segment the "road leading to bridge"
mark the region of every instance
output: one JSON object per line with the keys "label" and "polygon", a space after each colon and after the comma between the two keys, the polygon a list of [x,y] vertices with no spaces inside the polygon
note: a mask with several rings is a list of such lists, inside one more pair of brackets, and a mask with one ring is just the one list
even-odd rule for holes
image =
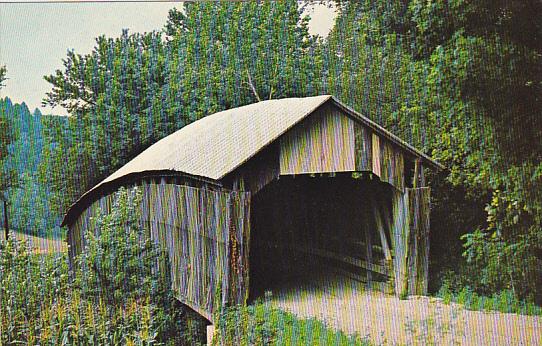
{"label": "road leading to bridge", "polygon": [[393,345],[424,345],[428,344],[443,345],[542,345],[542,321],[540,317],[501,313],[469,311],[456,304],[446,305],[438,299],[426,297],[412,297],[407,300],[400,300],[392,296],[365,290],[363,284],[337,276],[327,276],[321,280],[315,279],[311,281],[293,282],[270,289],[266,295],[269,303],[303,318],[313,317],[325,322],[330,326],[351,334],[356,333],[376,344]]}

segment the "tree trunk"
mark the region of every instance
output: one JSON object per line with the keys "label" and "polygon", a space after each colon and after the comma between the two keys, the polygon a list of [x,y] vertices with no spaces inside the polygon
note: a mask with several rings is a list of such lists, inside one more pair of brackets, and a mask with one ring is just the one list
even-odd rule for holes
{"label": "tree trunk", "polygon": [[8,216],[7,205],[7,201],[5,200],[3,201],[4,211],[4,217],[5,235],[5,239],[7,240],[9,235],[9,231]]}

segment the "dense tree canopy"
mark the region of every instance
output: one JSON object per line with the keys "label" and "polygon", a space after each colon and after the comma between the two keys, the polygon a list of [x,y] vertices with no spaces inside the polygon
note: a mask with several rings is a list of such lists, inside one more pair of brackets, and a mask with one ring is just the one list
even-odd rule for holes
{"label": "dense tree canopy", "polygon": [[509,288],[524,297],[540,298],[541,294],[542,198],[542,143],[539,138],[542,131],[542,70],[542,23],[536,19],[542,14],[542,5],[537,1],[467,1],[431,2],[414,0],[385,2],[364,1],[343,3],[341,14],[327,43],[329,73],[328,90],[419,146],[450,168],[446,180],[435,182],[433,217],[433,260],[441,264],[432,267],[442,270],[446,263],[456,266],[461,249],[460,236],[465,240],[465,275],[453,278],[461,285],[471,285],[487,293]]}
{"label": "dense tree canopy", "polygon": [[182,11],[171,9],[163,31],[142,34],[125,31],[117,38],[98,37],[93,52],[85,55],[69,52],[61,68],[45,78],[53,87],[44,101],[45,105],[66,107],[71,116],[63,121],[47,119],[44,146],[40,168],[41,182],[51,188],[49,203],[58,215],[85,191],[157,140],[208,114],[265,99],[330,93],[426,152],[447,166],[449,170],[439,175],[428,174],[433,186],[431,281],[436,289],[443,280],[458,289],[467,285],[485,294],[511,289],[516,295],[533,300],[542,297],[541,267],[542,255],[542,116],[542,5],[538,0],[482,1],[463,0],[435,1],[410,0],[376,1],[339,1],[339,13],[330,35],[325,39],[309,35],[307,18],[303,18],[296,2],[187,2]]}

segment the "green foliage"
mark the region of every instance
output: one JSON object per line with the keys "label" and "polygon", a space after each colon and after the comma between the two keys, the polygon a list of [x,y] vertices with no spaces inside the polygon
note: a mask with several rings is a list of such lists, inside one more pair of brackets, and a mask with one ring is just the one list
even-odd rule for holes
{"label": "green foliage", "polygon": [[54,210],[63,211],[85,191],[155,141],[208,114],[265,99],[330,93],[443,163],[449,169],[442,175],[427,173],[433,192],[431,255],[432,283],[445,279],[445,271],[452,269],[477,293],[487,295],[509,289],[520,298],[530,300],[541,299],[542,221],[542,143],[539,138],[542,131],[542,43],[541,4],[537,0],[489,1],[454,0],[450,1],[342,1],[334,28],[326,40],[308,35],[307,18],[301,18],[297,2],[207,2],[185,3],[183,11],[171,10],[163,33],[131,34],[125,31],[117,39],[98,37],[94,50],[85,56],[69,51],[62,68],[46,78],[53,86],[44,103],[65,106],[72,115],[66,123],[56,123],[48,128],[49,145],[40,171],[43,183],[53,190],[50,200]]}
{"label": "green foliage", "polygon": [[[488,295],[508,288],[523,299],[540,299],[542,286],[540,267],[542,252],[540,213],[542,204],[540,174],[542,121],[539,115],[542,111],[542,70],[541,22],[536,20],[542,13],[542,6],[537,1],[476,1],[462,0],[443,2],[410,0],[406,1],[372,1],[348,2],[344,5],[324,49],[324,65],[329,70],[325,89],[434,157],[449,168],[446,177],[429,174],[434,200],[431,218],[433,282],[453,266],[477,292]],[[467,240],[464,259],[461,239]],[[460,238],[477,230],[479,234]],[[476,261],[469,254],[477,253]]]}
{"label": "green foliage", "polygon": [[298,319],[293,315],[269,306],[260,302],[250,306],[227,308],[222,314],[217,325],[217,330],[213,339],[213,344],[230,345],[369,345],[369,342],[356,336],[350,336],[331,329],[318,320],[312,319]]}
{"label": "green foliage", "polygon": [[188,2],[184,4],[184,14],[172,9],[165,29],[167,41],[162,33],[130,34],[125,30],[119,38],[98,37],[93,52],[83,55],[70,51],[63,61],[63,68],[46,77],[52,88],[44,101],[44,105],[65,107],[72,115],[68,124],[57,124],[48,129],[47,137],[53,146],[45,155],[41,177],[42,183],[52,187],[51,200],[53,210],[62,212],[87,190],[153,143],[187,124],[206,115],[229,108],[244,105],[262,99],[311,95],[317,93],[318,67],[321,61],[315,58],[313,43],[317,40],[308,34],[307,19],[301,19],[295,0],[280,2]]}
{"label": "green foliage", "polygon": [[480,311],[497,311],[505,313],[514,313],[526,315],[535,315],[542,316],[542,308],[531,302],[519,300],[516,294],[511,290],[503,290],[499,293],[495,293],[490,296],[479,295],[468,286],[465,286],[456,292],[451,290],[449,282],[445,282],[437,294],[446,304],[455,303],[463,305],[466,309]]}
{"label": "green foliage", "polygon": [[4,84],[7,79],[6,75],[7,73],[7,69],[5,65],[4,66],[0,66],[0,90],[6,85]]}
{"label": "green foliage", "polygon": [[23,242],[11,238],[0,243],[0,343],[5,344],[19,343],[38,344],[125,344],[136,345],[194,343],[187,319],[193,318],[177,307],[169,292],[167,279],[157,267],[159,251],[150,240],[146,232],[139,229],[133,222],[140,197],[139,192],[122,190],[116,195],[115,212],[97,217],[95,221],[95,230],[105,238],[87,238],[88,246],[77,262],[74,283],[70,282],[66,255],[37,255]]}
{"label": "green foliage", "polygon": [[[12,125],[9,116],[6,111],[4,105],[0,109],[0,200],[5,201],[7,200],[7,193],[10,188],[16,185],[16,172],[13,168],[6,165],[6,161],[8,157],[10,144],[16,140],[17,136],[15,130]],[[6,66],[0,66],[0,91],[5,85],[7,70]]]}
{"label": "green foliage", "polygon": [[48,130],[47,137],[52,145],[47,146],[50,150],[45,156],[42,181],[54,187],[52,199],[54,210],[64,211],[71,202],[99,180],[147,146],[172,131],[175,127],[172,118],[164,118],[158,108],[161,103],[161,87],[165,84],[164,62],[164,46],[160,33],[132,34],[124,30],[120,38],[112,39],[101,36],[96,39],[96,45],[90,54],[81,55],[71,51],[63,62],[64,68],[44,78],[53,86],[43,103],[53,107],[59,105],[65,107],[72,115],[67,123],[52,123]]}
{"label": "green foliage", "polygon": [[[7,156],[2,165],[3,171],[9,177],[0,183],[0,190],[5,191],[5,196],[8,202],[7,210],[10,228],[21,233],[44,236],[58,236],[62,233],[58,227],[59,214],[51,213],[49,199],[50,190],[48,186],[40,183],[39,178],[40,174],[39,170],[42,163],[45,143],[44,136],[44,129],[50,122],[66,120],[62,117],[42,115],[38,110],[31,112],[25,104],[13,104],[8,97],[0,101],[0,119],[7,119],[11,133],[10,135],[13,139],[7,148]],[[4,221],[4,210],[0,207],[0,218]]]}
{"label": "green foliage", "polygon": [[141,194],[138,190],[128,191],[122,187],[117,193],[111,213],[104,215],[99,215],[91,220],[92,226],[86,229],[83,236],[85,240],[85,249],[75,261],[78,268],[75,284],[87,295],[101,295],[109,299],[109,304],[121,304],[131,299],[139,299],[144,296],[156,297],[167,293],[166,287],[158,287],[161,282],[160,277],[152,274],[157,271],[158,259],[163,256],[146,231],[140,227],[138,208],[141,202]]}

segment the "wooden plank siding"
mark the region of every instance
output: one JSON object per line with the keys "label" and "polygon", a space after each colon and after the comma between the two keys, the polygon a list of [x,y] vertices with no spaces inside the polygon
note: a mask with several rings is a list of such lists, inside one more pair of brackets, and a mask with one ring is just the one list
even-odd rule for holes
{"label": "wooden plank siding", "polygon": [[381,177],[381,158],[380,141],[380,137],[377,135],[373,133],[371,137],[372,141],[372,159],[373,157],[372,166],[372,172],[379,177]]}
{"label": "wooden plank siding", "polygon": [[[168,267],[172,281],[172,289],[179,300],[195,310],[207,319],[212,320],[214,312],[223,304],[245,304],[248,293],[248,252],[250,200],[250,193],[238,191],[219,191],[167,183],[164,178],[160,183],[142,182],[141,225],[150,232],[151,238],[167,252],[169,260]],[[84,243],[83,230],[90,227],[90,218],[97,215],[99,211],[110,212],[114,194],[102,197],[81,213],[79,218],[69,227],[70,255],[71,259],[83,250]]]}
{"label": "wooden plank siding", "polygon": [[409,243],[409,253],[410,253],[408,265],[409,281],[408,292],[412,295],[426,295],[428,286],[429,230],[430,232],[430,188],[426,187],[411,189],[407,190],[409,205],[409,225],[412,233]]}
{"label": "wooden plank siding", "polygon": [[322,107],[321,109],[284,135],[281,140],[280,161],[280,174],[285,175],[319,173],[326,172],[338,172],[355,171],[354,122],[334,107]]}
{"label": "wooden plank siding", "polygon": [[355,163],[356,171],[372,171],[372,159],[373,155],[372,148],[372,134],[371,130],[356,122],[354,125],[355,139]]}
{"label": "wooden plank siding", "polygon": [[395,291],[398,296],[417,295],[423,295],[427,293],[428,268],[429,236],[430,194],[430,188],[426,188],[405,189],[405,193],[394,192],[393,197],[393,218],[394,222],[392,230],[392,240],[394,252],[394,257],[393,262],[395,277]]}
{"label": "wooden plank siding", "polygon": [[279,147],[278,143],[274,143],[263,150],[257,155],[248,161],[222,180],[224,185],[234,190],[238,189],[246,191],[250,191],[252,196],[254,196],[267,185],[273,181],[279,178],[280,173],[279,162]]}
{"label": "wooden plank siding", "polygon": [[280,144],[280,175],[312,174],[320,173],[355,172],[371,171],[384,182],[388,183],[403,192],[405,187],[404,166],[404,155],[400,149],[387,139],[381,137],[360,123],[352,119],[335,107],[323,107],[319,112],[295,127],[282,137]]}

